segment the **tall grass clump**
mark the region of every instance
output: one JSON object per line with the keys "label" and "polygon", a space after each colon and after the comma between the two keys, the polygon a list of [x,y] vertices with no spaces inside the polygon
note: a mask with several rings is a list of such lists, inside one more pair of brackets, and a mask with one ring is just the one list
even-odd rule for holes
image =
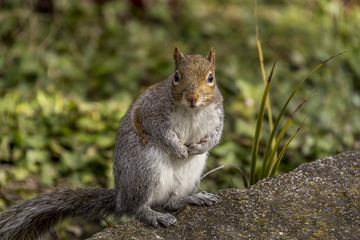
{"label": "tall grass clump", "polygon": [[[260,65],[263,80],[265,85],[258,113],[252,147],[252,151],[250,165],[250,185],[254,184],[259,180],[274,175],[278,172],[279,166],[282,159],[287,148],[293,139],[298,133],[302,127],[299,127],[286,142],[279,152],[278,150],[282,140],[296,113],[304,104],[308,98],[304,99],[297,107],[288,118],[286,122],[279,131],[279,125],[284,113],[295,94],[301,86],[313,73],[332,59],[348,51],[341,52],[330,57],[318,65],[309,73],[303,78],[293,90],[282,108],[274,123],[272,114],[269,93],[273,74],[279,55],[276,59],[273,64],[269,77],[266,79],[261,43],[259,36],[257,20],[256,21],[256,34]],[[266,107],[268,116],[270,133],[269,140],[268,138],[262,161],[262,165],[260,173],[256,173],[256,167],[259,162],[258,158],[261,133],[264,120],[265,107]],[[255,18],[257,19],[256,4],[255,6]]]}

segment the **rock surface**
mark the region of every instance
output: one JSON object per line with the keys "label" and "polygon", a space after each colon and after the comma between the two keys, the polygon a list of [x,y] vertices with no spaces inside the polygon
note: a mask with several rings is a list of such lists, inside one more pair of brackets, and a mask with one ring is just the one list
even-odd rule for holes
{"label": "rock surface", "polygon": [[332,157],[326,157],[310,163],[303,164],[292,172],[263,180],[245,190],[229,189],[219,191],[218,194],[221,198],[221,203],[211,207],[187,206],[176,215],[178,221],[175,225],[168,228],[153,228],[136,220],[108,228],[89,239],[95,240],[106,239],[360,239],[360,151],[358,152],[348,152]]}

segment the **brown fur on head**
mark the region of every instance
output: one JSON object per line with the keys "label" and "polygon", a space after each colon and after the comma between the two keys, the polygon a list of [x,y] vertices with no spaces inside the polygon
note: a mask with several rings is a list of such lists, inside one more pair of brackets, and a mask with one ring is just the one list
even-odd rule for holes
{"label": "brown fur on head", "polygon": [[209,105],[213,101],[216,92],[215,67],[215,49],[212,47],[207,57],[206,58],[200,55],[183,55],[178,47],[176,47],[174,53],[175,67],[175,71],[172,77],[172,96],[176,103],[188,108],[200,108]]}

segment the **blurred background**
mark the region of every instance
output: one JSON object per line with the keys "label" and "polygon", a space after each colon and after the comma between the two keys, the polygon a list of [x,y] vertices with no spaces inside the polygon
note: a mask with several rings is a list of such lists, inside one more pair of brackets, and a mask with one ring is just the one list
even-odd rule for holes
{"label": "blurred background", "polygon": [[[183,53],[207,55],[212,45],[216,50],[216,75],[218,84],[225,100],[226,122],[222,142],[211,152],[208,163],[208,170],[224,164],[235,164],[248,173],[252,142],[258,110],[264,85],[262,80],[256,43],[254,0],[207,0],[122,0],[0,0],[0,211],[17,202],[53,188],[76,187],[113,187],[112,172],[112,157],[116,130],[121,119],[132,102],[145,88],[166,78],[174,70],[173,51],[175,46],[179,46]],[[271,105],[275,117],[296,85],[314,68],[324,60],[344,50],[352,50],[332,60],[312,75],[304,84],[288,107],[287,116],[309,95],[309,100],[297,114],[294,123],[288,132],[287,139],[305,121],[301,131],[288,148],[280,168],[281,172],[288,172],[300,164],[322,157],[360,148],[360,24],[360,0],[319,0],[265,1],[257,0],[259,34],[264,54],[264,61],[267,74],[281,49],[281,54],[276,67],[270,92]],[[203,181],[201,188],[210,191],[231,187],[244,188],[243,182],[236,169],[226,168],[210,174]],[[106,226],[102,223],[94,225],[72,224],[68,221],[58,227],[52,234],[52,239],[81,239]],[[265,122],[259,153],[260,160],[263,152],[268,134],[268,126]]]}

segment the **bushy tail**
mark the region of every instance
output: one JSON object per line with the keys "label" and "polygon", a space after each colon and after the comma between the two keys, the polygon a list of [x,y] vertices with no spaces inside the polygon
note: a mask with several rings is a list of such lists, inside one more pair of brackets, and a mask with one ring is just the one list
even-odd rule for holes
{"label": "bushy tail", "polygon": [[64,190],[46,193],[29,200],[23,202],[10,208],[0,216],[0,240],[12,240],[17,239],[21,240],[30,239],[36,239],[51,229],[59,220],[71,217],[81,217],[87,219],[99,217],[105,215],[110,215],[115,213],[115,196],[116,194],[114,189],[101,189],[90,188],[86,189]]}

